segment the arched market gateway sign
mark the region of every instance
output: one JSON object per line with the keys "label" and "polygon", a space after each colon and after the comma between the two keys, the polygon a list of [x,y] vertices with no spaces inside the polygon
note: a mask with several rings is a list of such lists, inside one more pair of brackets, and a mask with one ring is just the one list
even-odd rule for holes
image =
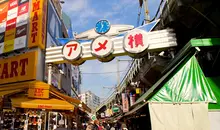
{"label": "arched market gateway sign", "polygon": [[103,62],[111,61],[114,57],[119,56],[128,55],[132,57],[137,58],[142,57],[147,54],[147,52],[157,51],[161,51],[173,47],[177,45],[175,35],[172,29],[168,29],[156,31],[151,31],[153,28],[159,21],[156,21],[152,23],[136,28],[130,25],[112,25],[106,20],[100,20],[96,25],[94,29],[89,30],[80,34],[76,35],[76,40],[72,40],[68,42],[63,46],[47,48],[46,55],[46,63],[58,63],[56,64],[62,63],[69,62],[75,65],[79,65],[83,63],[87,60],[97,59]]}

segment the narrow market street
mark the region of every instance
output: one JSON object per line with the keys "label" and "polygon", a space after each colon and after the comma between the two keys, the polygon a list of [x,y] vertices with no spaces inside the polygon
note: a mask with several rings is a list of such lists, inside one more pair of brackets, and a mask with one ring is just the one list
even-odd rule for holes
{"label": "narrow market street", "polygon": [[220,7],[216,0],[116,0],[109,1],[105,0],[98,1],[86,0],[0,0],[0,130],[219,130],[220,126],[220,20]]}

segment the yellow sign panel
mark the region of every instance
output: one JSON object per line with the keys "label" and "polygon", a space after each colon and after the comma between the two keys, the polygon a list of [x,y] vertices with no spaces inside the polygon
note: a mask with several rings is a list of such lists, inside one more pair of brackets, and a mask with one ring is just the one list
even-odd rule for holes
{"label": "yellow sign panel", "polygon": [[49,89],[39,88],[30,88],[28,91],[28,97],[35,98],[49,98]]}
{"label": "yellow sign panel", "polygon": [[50,85],[46,83],[39,81],[38,81],[34,83],[29,86],[28,95],[28,97],[35,98],[49,98],[49,91]]}
{"label": "yellow sign panel", "polygon": [[13,40],[5,41],[4,49],[4,53],[12,51],[14,48],[14,38]]}
{"label": "yellow sign panel", "polygon": [[0,62],[0,84],[12,83],[13,82],[24,81],[29,80],[36,79],[37,63],[38,58],[38,54],[37,51],[32,51],[34,52],[29,52],[24,54],[13,57],[11,57],[7,59],[1,59]]}
{"label": "yellow sign panel", "polygon": [[29,36],[28,47],[32,48],[33,47],[40,47],[41,49],[45,49],[46,37],[46,28],[47,10],[47,0],[32,0],[31,6],[31,10],[30,17],[31,15],[30,22],[30,29]]}

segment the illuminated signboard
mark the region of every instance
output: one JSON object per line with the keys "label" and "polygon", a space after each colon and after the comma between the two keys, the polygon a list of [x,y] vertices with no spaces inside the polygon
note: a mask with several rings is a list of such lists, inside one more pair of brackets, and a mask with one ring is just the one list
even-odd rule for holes
{"label": "illuminated signboard", "polygon": [[0,54],[10,52],[16,50],[21,49],[26,47],[27,39],[27,35],[28,27],[27,22],[28,24],[29,15],[28,17],[29,11],[29,0],[4,0],[0,1]]}
{"label": "illuminated signboard", "polygon": [[15,56],[17,57],[12,57],[5,59],[0,59],[0,84],[10,83],[13,82],[24,81],[29,80],[36,79],[36,74],[37,68],[36,68],[38,57],[37,51],[32,51],[34,52],[29,52],[21,55]]}

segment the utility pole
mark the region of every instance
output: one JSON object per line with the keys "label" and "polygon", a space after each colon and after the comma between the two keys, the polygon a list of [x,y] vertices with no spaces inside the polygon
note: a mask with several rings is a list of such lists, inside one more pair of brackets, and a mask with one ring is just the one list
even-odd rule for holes
{"label": "utility pole", "polygon": [[144,11],[145,19],[145,24],[148,23],[150,23],[150,19],[148,7],[148,0],[143,0]]}
{"label": "utility pole", "polygon": [[118,89],[120,82],[120,75],[119,64],[119,60],[120,59],[116,58],[117,68],[117,86],[116,86]]}

